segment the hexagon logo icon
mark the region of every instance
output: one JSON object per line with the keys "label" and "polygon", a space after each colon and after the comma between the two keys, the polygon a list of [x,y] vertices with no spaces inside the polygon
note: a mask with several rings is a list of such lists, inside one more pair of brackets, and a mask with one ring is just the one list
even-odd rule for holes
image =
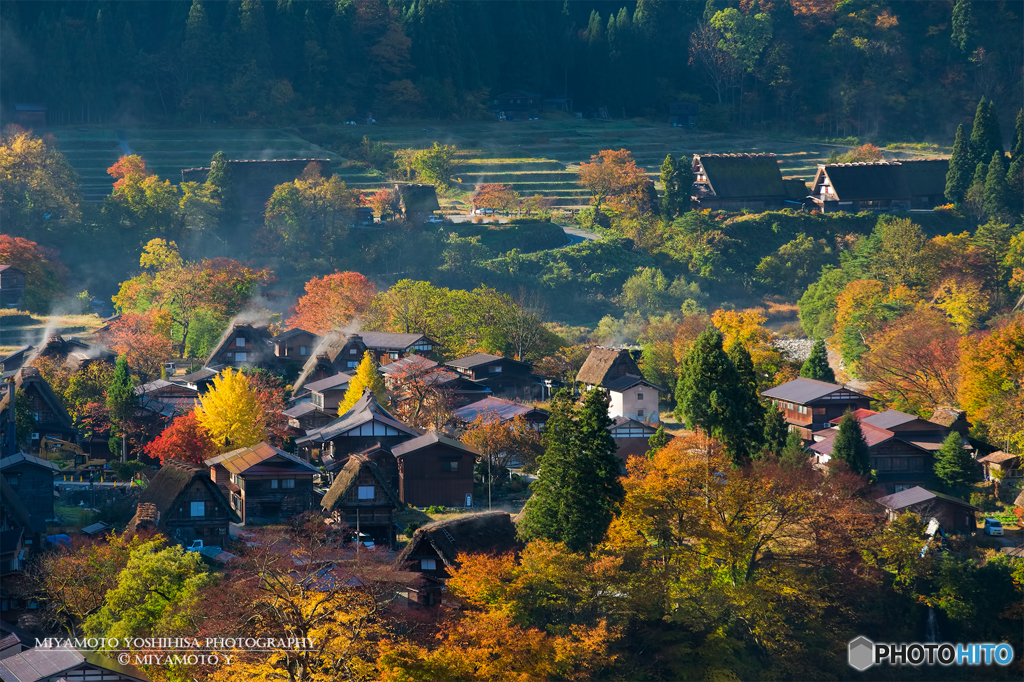
{"label": "hexagon logo icon", "polygon": [[863,671],[873,665],[874,649],[874,645],[872,641],[862,636],[860,636],[848,643],[848,661],[850,666],[859,671]]}

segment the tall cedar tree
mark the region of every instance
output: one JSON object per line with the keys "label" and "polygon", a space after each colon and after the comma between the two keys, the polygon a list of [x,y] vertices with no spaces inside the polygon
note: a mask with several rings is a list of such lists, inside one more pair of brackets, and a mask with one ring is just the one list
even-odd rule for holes
{"label": "tall cedar tree", "polygon": [[116,360],[114,373],[107,390],[106,404],[109,414],[112,427],[112,432],[117,435],[111,437],[111,450],[123,448],[119,439],[123,439],[127,432],[127,423],[134,414],[137,404],[134,388],[127,360],[124,355],[119,355]]}
{"label": "tall cedar tree", "polygon": [[698,337],[682,361],[676,389],[677,406],[675,412],[676,418],[684,422],[692,429],[701,428],[723,443],[738,462],[743,455],[741,442],[748,423],[740,377],[733,362],[723,350],[721,333],[710,325]]}
{"label": "tall cedar tree", "polygon": [[765,409],[763,437],[763,447],[761,453],[762,457],[770,455],[781,457],[787,444],[790,432],[783,411],[770,404]]}
{"label": "tall cedar tree", "polygon": [[845,461],[853,472],[862,475],[866,475],[870,472],[868,446],[865,440],[858,420],[851,415],[848,411],[840,421],[837,435],[834,439],[831,458]]}
{"label": "tall cedar tree", "polygon": [[366,351],[356,371],[355,375],[349,383],[344,399],[338,408],[338,414],[342,415],[349,410],[362,398],[365,389],[370,389],[379,403],[383,405],[387,403],[387,394],[383,379],[369,351]]}
{"label": "tall cedar tree", "polygon": [[970,184],[974,166],[969,144],[965,137],[963,124],[960,124],[957,130],[952,152],[949,162],[949,169],[946,176],[946,183],[945,196],[949,201],[959,205],[963,201]]}
{"label": "tall cedar tree", "polygon": [[949,435],[935,455],[933,467],[935,475],[945,483],[954,488],[963,485],[973,478],[974,461],[967,450],[963,447],[960,434],[954,431]]}
{"label": "tall cedar tree", "polygon": [[735,367],[739,379],[736,394],[742,413],[741,420],[737,427],[745,424],[745,428],[737,428],[736,447],[739,451],[733,455],[735,459],[739,455],[746,460],[762,449],[765,418],[765,408],[759,401],[757,377],[750,354],[742,343],[735,343],[728,354]]}
{"label": "tall cedar tree", "polygon": [[1007,180],[1007,174],[1005,170],[1005,158],[1001,150],[993,153],[985,180],[983,209],[985,216],[996,217],[1005,217],[1011,212],[1010,201],[1010,190]]}
{"label": "tall cedar tree", "polygon": [[992,157],[993,153],[1003,151],[1003,145],[998,120],[993,102],[986,102],[982,96],[976,110],[970,141],[972,160],[977,163],[986,161]]}
{"label": "tall cedar tree", "polygon": [[1018,111],[1015,123],[1014,134],[1010,151],[1012,160],[1018,160],[1024,153],[1024,109]]}
{"label": "tall cedar tree", "polygon": [[675,177],[676,173],[675,160],[671,154],[667,155],[660,168],[660,180],[663,186],[664,192],[661,205],[662,215],[670,219],[676,216],[678,205],[677,196],[678,190]]}
{"label": "tall cedar tree", "polygon": [[833,371],[829,364],[826,345],[823,339],[817,339],[813,345],[810,354],[801,367],[798,376],[830,383],[835,383],[836,379]]}
{"label": "tall cedar tree", "polygon": [[552,410],[544,435],[545,452],[540,458],[539,478],[530,486],[533,493],[524,511],[524,517],[519,526],[519,535],[527,540],[544,539],[565,543],[571,551],[586,551],[601,541],[624,496],[624,489],[619,479],[620,463],[615,454],[617,447],[610,433],[611,420],[608,414],[609,396],[599,388],[585,393],[581,406],[577,405],[568,391],[560,391],[552,402]]}

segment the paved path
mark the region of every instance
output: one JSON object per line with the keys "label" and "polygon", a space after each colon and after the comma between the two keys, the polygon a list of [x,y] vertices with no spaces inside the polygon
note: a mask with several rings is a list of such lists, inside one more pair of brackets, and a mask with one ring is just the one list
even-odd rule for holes
{"label": "paved path", "polygon": [[569,246],[581,243],[584,241],[593,240],[597,240],[602,237],[598,234],[574,227],[563,226],[561,227],[570,240],[565,246]]}

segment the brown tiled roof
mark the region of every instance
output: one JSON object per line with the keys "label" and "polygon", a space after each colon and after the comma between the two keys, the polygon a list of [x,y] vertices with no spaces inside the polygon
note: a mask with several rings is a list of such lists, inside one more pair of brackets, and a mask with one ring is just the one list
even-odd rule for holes
{"label": "brown tiled roof", "polygon": [[904,509],[913,505],[936,499],[942,500],[977,511],[981,510],[962,499],[940,493],[929,491],[917,486],[879,498],[875,501],[887,508],[894,510]]}
{"label": "brown tiled roof", "polygon": [[518,549],[519,545],[516,535],[516,529],[509,514],[502,511],[492,511],[473,514],[460,515],[427,524],[415,531],[412,539],[399,557],[399,564],[405,563],[418,553],[424,544],[430,544],[448,567],[457,565],[458,553],[504,553]]}
{"label": "brown tiled roof", "polygon": [[978,459],[977,461],[995,464],[999,464],[1017,459],[1018,459],[1018,456],[1013,454],[1002,451],[997,451]]}
{"label": "brown tiled roof", "polygon": [[251,468],[276,457],[280,457],[318,474],[318,469],[304,460],[264,442],[249,447],[241,448],[204,460],[207,466],[221,465],[232,474],[243,474]]}
{"label": "brown tiled roof", "polygon": [[480,457],[482,453],[469,445],[442,435],[435,431],[431,431],[423,435],[408,441],[399,444],[392,447],[391,450],[395,457],[400,458],[426,447],[433,445],[438,444],[462,451],[470,454],[476,457]]}

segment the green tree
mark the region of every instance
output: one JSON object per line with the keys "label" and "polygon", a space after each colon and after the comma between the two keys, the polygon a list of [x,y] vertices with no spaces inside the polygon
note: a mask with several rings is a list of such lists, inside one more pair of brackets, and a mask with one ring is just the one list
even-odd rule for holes
{"label": "green tree", "polygon": [[968,40],[971,29],[972,16],[971,7],[971,0],[957,0],[953,10],[952,21],[951,42],[962,53],[967,51]]}
{"label": "green tree", "polygon": [[444,191],[450,186],[457,164],[454,158],[458,148],[454,145],[442,145],[435,141],[432,147],[417,152],[413,160],[413,165],[420,177],[428,182],[435,184],[439,190]]}
{"label": "green tree", "polygon": [[862,432],[859,421],[848,412],[840,420],[838,432],[833,442],[831,458],[846,462],[852,471],[861,475],[867,475],[870,470],[868,446]]}
{"label": "green tree", "polygon": [[799,431],[794,430],[790,430],[787,435],[785,444],[779,457],[780,463],[785,466],[793,468],[799,468],[808,464],[808,452],[803,443],[802,437]]}
{"label": "green tree", "polygon": [[810,285],[798,301],[799,318],[805,333],[814,338],[831,337],[836,319],[837,299],[849,283],[857,278],[856,274],[849,269],[826,266],[818,280]]}
{"label": "green tree", "polygon": [[229,160],[223,151],[218,151],[212,156],[210,169],[205,183],[217,189],[222,199],[225,200],[230,192],[232,179],[232,172],[230,167]]}
{"label": "green tree", "polygon": [[660,180],[664,188],[664,195],[662,199],[661,212],[665,218],[671,219],[680,213],[690,210],[690,203],[691,189],[694,179],[692,168],[685,155],[677,159],[668,153],[660,169]]}
{"label": "green tree", "polygon": [[995,152],[1003,152],[1003,144],[998,120],[993,102],[987,102],[983,96],[977,105],[970,141],[972,160],[976,163],[983,162],[991,158]]}
{"label": "green tree", "polygon": [[949,162],[949,169],[946,176],[946,183],[945,196],[951,202],[958,205],[962,203],[969,188],[974,167],[973,159],[970,147],[964,133],[963,124],[959,124]]}
{"label": "green tree", "polygon": [[127,360],[124,355],[119,355],[116,360],[114,372],[107,390],[106,404],[112,428],[111,451],[118,447],[122,453],[122,460],[126,460],[127,446],[126,440],[129,422],[133,417],[138,404]]}
{"label": "green tree", "polygon": [[974,461],[967,450],[963,446],[960,433],[951,432],[935,455],[933,469],[936,476],[945,483],[954,488],[961,486],[973,479]]}
{"label": "green tree", "polygon": [[763,443],[762,456],[770,454],[781,458],[786,447],[790,434],[789,426],[785,419],[783,411],[770,404],[765,406],[764,413]]}
{"label": "green tree", "polygon": [[1013,138],[1010,152],[1012,160],[1016,160],[1024,156],[1024,109],[1018,111],[1016,118]]}
{"label": "green tree", "polygon": [[823,267],[834,260],[832,249],[824,239],[816,240],[800,232],[796,238],[780,247],[775,253],[763,258],[757,266],[755,278],[775,292],[786,294],[798,294],[819,276]]}
{"label": "green tree", "polygon": [[105,595],[102,608],[84,620],[83,629],[87,637],[115,639],[166,635],[193,629],[197,626],[198,591],[212,583],[212,576],[206,571],[199,553],[185,551],[179,544],[161,549],[162,541],[153,540],[132,550],[126,568],[118,575],[117,585]]}
{"label": "green tree", "polygon": [[664,424],[659,424],[658,428],[652,436],[648,440],[648,456],[662,448],[670,442],[671,438],[664,428]]}
{"label": "green tree", "polygon": [[741,384],[742,380],[736,366],[723,349],[721,332],[710,326],[700,334],[683,359],[676,388],[676,418],[684,422],[692,429],[701,428],[723,443],[735,460],[739,461],[747,454],[744,439],[749,426],[747,395]]}
{"label": "green tree", "polygon": [[79,204],[81,200],[78,175],[58,150],[40,138],[14,126],[0,137],[0,224],[4,233],[36,239],[78,220],[80,216]]}
{"label": "green tree", "polygon": [[817,339],[813,345],[810,354],[801,367],[799,372],[799,376],[825,382],[834,383],[836,379],[833,371],[829,364],[826,345],[823,339]]}
{"label": "green tree", "polygon": [[519,535],[527,540],[544,539],[565,543],[571,551],[587,551],[602,539],[624,495],[624,490],[619,480],[620,462],[615,453],[617,446],[610,432],[611,419],[608,415],[609,396],[602,389],[593,389],[585,394],[581,405],[577,406],[569,391],[560,391],[553,400],[551,415],[545,429],[544,440],[545,452],[539,459],[539,477],[531,486],[533,494],[525,507],[523,519],[519,525]]}
{"label": "green tree", "polygon": [[733,445],[740,452],[734,452],[734,457],[748,458],[761,449],[764,434],[765,410],[759,399],[758,390],[758,379],[751,356],[743,343],[735,343],[727,354],[736,369],[739,381],[735,393],[741,416],[736,430],[737,436]]}
{"label": "green tree", "polygon": [[1007,180],[1007,174],[1004,168],[1004,156],[1001,151],[993,152],[986,176],[984,188],[984,198],[983,209],[986,216],[1005,217],[1011,213],[1010,202],[1011,193]]}

